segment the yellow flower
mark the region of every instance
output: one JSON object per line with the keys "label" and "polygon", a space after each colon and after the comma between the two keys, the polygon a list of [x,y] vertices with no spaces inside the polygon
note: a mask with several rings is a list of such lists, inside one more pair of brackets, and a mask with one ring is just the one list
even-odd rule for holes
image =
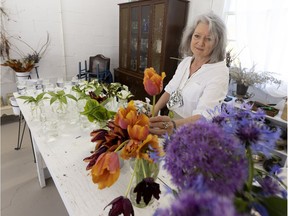
{"label": "yellow flower", "polygon": [[165,72],[163,72],[162,71],[161,76],[151,67],[152,68],[146,68],[144,72],[144,78],[143,82],[145,90],[150,96],[154,96],[160,94],[163,89],[163,80],[166,76]]}
{"label": "yellow flower", "polygon": [[93,167],[91,171],[92,177],[93,182],[98,184],[98,188],[101,189],[106,188],[104,187],[109,187],[115,183],[118,179],[120,174],[120,164],[118,156],[119,155],[115,152],[107,152],[102,154],[101,154],[97,160],[96,164]]}

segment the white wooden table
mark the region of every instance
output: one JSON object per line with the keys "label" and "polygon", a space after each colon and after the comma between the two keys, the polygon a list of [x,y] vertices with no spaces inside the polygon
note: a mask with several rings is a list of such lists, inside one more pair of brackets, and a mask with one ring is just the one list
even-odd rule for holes
{"label": "white wooden table", "polygon": [[[41,128],[41,121],[31,121],[31,111],[29,105],[24,104],[24,100],[18,99],[19,94],[13,93],[31,131],[36,160],[39,182],[41,187],[46,187],[44,170],[47,167],[68,212],[70,216],[108,215],[111,206],[108,206],[104,212],[104,207],[115,198],[125,194],[131,174],[131,170],[127,161],[124,161],[124,165],[121,169],[121,173],[117,182],[109,188],[99,190],[97,185],[93,183],[91,177],[86,169],[87,163],[82,160],[86,157],[90,155],[90,151],[94,149],[95,143],[90,142],[90,130],[84,130],[77,124],[73,125],[69,125],[53,140],[49,139],[45,134]],[[134,207],[135,216],[146,216],[153,215],[154,211],[160,206],[164,206],[168,205],[173,196],[165,194],[166,189],[161,181],[171,186],[168,176],[162,168],[158,176],[161,178],[160,185],[161,192],[159,201],[155,200],[152,205],[143,209]]]}

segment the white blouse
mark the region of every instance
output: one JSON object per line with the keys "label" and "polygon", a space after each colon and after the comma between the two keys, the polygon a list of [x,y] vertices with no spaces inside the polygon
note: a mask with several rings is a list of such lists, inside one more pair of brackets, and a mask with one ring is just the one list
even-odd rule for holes
{"label": "white blouse", "polygon": [[196,72],[189,78],[190,66],[193,57],[186,57],[178,66],[176,71],[173,77],[165,87],[165,91],[170,94],[174,91],[179,87],[182,91],[183,101],[183,106],[173,109],[177,114],[184,118],[189,117],[196,114],[200,114],[207,118],[209,115],[207,110],[213,109],[217,105],[225,98],[228,92],[229,76],[229,71],[226,65],[225,61],[220,62],[211,64],[205,64]]}

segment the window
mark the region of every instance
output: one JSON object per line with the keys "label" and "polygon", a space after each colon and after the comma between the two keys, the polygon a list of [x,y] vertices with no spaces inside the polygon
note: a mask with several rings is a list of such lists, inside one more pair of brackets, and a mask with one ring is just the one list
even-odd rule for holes
{"label": "window", "polygon": [[276,73],[275,77],[279,78],[287,83],[288,78],[288,74],[287,70],[288,66],[288,4],[288,0],[226,0],[225,3],[224,15],[228,31],[228,45],[227,50],[232,49],[232,54],[239,54],[238,57],[241,63],[242,67],[251,68],[254,63],[258,71],[268,71]]}

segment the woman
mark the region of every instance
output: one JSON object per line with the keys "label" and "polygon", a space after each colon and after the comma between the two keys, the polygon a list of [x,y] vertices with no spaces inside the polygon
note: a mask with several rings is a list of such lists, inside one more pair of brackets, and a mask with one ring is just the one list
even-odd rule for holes
{"label": "woman", "polygon": [[226,44],[227,38],[225,25],[221,19],[211,12],[199,16],[194,22],[191,28],[188,29],[184,35],[180,47],[181,52],[186,56],[178,66],[176,71],[173,77],[164,89],[165,91],[155,105],[155,114],[167,105],[168,109],[172,110],[177,117],[174,121],[167,116],[158,116],[150,118],[150,132],[155,134],[162,135],[166,133],[171,134],[175,128],[189,122],[194,122],[202,117],[209,117],[207,110],[212,109],[224,99],[228,91],[229,72],[225,62]]}

